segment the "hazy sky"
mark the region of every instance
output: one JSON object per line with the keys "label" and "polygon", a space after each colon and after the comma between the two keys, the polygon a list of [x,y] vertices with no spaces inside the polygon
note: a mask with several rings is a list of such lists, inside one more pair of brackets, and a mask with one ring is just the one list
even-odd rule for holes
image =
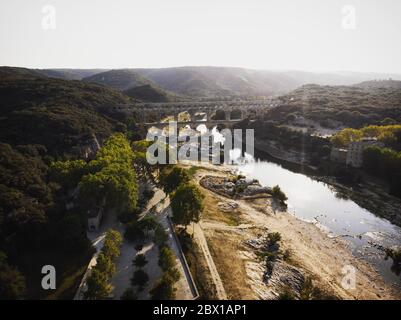
{"label": "hazy sky", "polygon": [[78,68],[162,67],[192,65],[236,66],[263,69],[292,69],[316,71],[346,70],[401,73],[401,0],[395,0],[195,0],[0,0],[0,65],[8,65],[41,68],[65,67]]}

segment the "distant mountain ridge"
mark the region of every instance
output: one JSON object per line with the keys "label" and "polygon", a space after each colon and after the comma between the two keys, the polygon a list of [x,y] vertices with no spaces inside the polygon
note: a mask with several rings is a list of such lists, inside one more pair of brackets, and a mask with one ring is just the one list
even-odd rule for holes
{"label": "distant mountain ridge", "polygon": [[[80,80],[104,85],[123,92],[138,87],[136,90],[132,90],[131,94],[142,95],[147,99],[153,99],[149,89],[153,90],[155,102],[161,99],[160,93],[166,96],[167,100],[184,99],[209,99],[237,97],[247,97],[274,96],[285,94],[307,84],[328,85],[333,86],[344,85],[348,86],[353,85],[363,87],[377,87],[377,85],[394,88],[398,87],[397,81],[401,79],[401,75],[397,74],[346,72],[327,72],[323,73],[289,70],[278,71],[250,69],[234,67],[184,66],[186,67],[156,68],[94,69],[24,69],[28,72],[33,72],[49,77],[70,80]],[[385,83],[374,79],[390,79],[391,83]],[[141,94],[141,90],[147,90]]]}
{"label": "distant mountain ridge", "polygon": [[365,81],[355,85],[355,86],[367,89],[382,88],[388,88],[397,89],[401,89],[401,81],[397,80],[387,79],[389,80],[375,80]]}
{"label": "distant mountain ridge", "polygon": [[387,78],[391,77],[401,79],[401,75],[366,73],[344,72],[319,73],[300,71],[277,71],[259,70],[231,67],[189,67],[155,68],[117,69],[99,73],[82,79],[83,81],[99,83],[122,90],[137,86],[150,85],[174,94],[185,97],[198,98],[210,98],[234,96],[267,96],[284,94],[301,86],[307,84],[330,85],[352,85],[365,81],[380,78]]}

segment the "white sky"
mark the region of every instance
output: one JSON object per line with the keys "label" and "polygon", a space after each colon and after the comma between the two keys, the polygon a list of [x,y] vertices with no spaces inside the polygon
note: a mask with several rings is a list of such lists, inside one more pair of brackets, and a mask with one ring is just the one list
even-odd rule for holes
{"label": "white sky", "polygon": [[[335,71],[339,70],[401,73],[401,1],[395,0],[195,0],[0,0],[0,65],[8,65],[41,68],[67,67],[76,68],[162,67],[192,65],[236,66],[263,69],[292,69],[316,71]],[[42,26],[42,8],[46,5],[54,5],[56,16],[56,29],[46,31]],[[342,28],[344,16],[342,9],[344,5],[354,5],[356,12],[356,30]]]}

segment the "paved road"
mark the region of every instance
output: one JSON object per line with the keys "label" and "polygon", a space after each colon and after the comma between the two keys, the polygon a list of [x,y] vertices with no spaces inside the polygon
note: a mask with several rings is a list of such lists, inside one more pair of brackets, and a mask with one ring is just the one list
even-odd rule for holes
{"label": "paved road", "polygon": [[[181,257],[179,247],[167,219],[167,215],[171,213],[169,199],[165,198],[165,194],[161,189],[156,189],[154,196],[148,203],[145,210],[141,214],[139,220],[149,214],[154,215],[157,220],[165,229],[168,235],[168,243],[170,247],[176,255],[177,267],[181,274],[181,278],[176,285],[177,290],[176,295],[176,299],[183,300],[191,300],[195,298],[191,284],[191,278],[185,265]],[[134,249],[135,245],[128,242],[124,238],[121,248],[121,253],[116,262],[116,274],[112,277],[111,282],[113,289],[112,294],[114,299],[119,299],[125,290],[131,286],[130,281],[134,272],[134,268],[132,262],[138,252]],[[88,267],[74,298],[75,300],[79,300],[83,299],[83,293],[86,288],[86,281],[92,267],[96,264],[98,255],[103,245],[106,232],[112,228],[117,230],[124,235],[124,226],[117,221],[114,214],[110,212],[106,215],[99,231],[86,233],[96,249],[96,252],[89,263]],[[144,254],[149,263],[144,267],[144,271],[148,273],[150,280],[148,284],[143,291],[138,293],[138,299],[150,299],[148,291],[161,276],[163,272],[158,265],[158,248],[150,241],[144,245],[140,253]]]}

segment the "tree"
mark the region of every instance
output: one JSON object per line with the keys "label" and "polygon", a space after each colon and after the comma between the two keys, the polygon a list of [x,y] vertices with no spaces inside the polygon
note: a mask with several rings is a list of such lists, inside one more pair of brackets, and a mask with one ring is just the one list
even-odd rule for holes
{"label": "tree", "polygon": [[173,213],[173,221],[186,227],[192,222],[197,222],[200,220],[200,216],[203,209],[203,200],[204,196],[202,194],[195,185],[189,184],[191,185],[180,185],[176,191],[173,195],[171,199],[171,205]]}
{"label": "tree", "polygon": [[127,226],[124,235],[127,240],[131,242],[134,242],[140,240],[141,242],[144,238],[145,240],[145,235],[144,231],[141,227],[139,223],[136,221],[131,221]]}
{"label": "tree", "polygon": [[332,144],[333,144],[338,147],[343,147],[348,146],[348,144],[352,141],[356,141],[360,140],[363,136],[363,133],[359,130],[358,129],[346,128],[334,135],[331,139]]}
{"label": "tree", "polygon": [[142,230],[144,230],[147,235],[148,235],[149,231],[156,229],[156,228],[158,225],[154,217],[147,215],[149,216],[145,216],[142,220],[141,219],[138,223]]}
{"label": "tree", "polygon": [[175,280],[167,273],[164,273],[162,277],[150,291],[152,301],[153,300],[170,300],[175,298],[175,293],[176,289],[174,287]]}
{"label": "tree", "polygon": [[0,252],[0,300],[15,300],[24,298],[26,291],[25,277],[19,272],[17,268],[10,266],[7,262],[7,256],[2,252]]}
{"label": "tree", "polygon": [[110,284],[108,283],[108,279],[107,275],[96,268],[93,268],[90,276],[87,281],[87,290],[84,294],[84,298],[90,300],[102,299],[106,299],[110,294],[112,289]]}
{"label": "tree", "polygon": [[147,273],[141,269],[134,271],[133,277],[131,280],[131,284],[134,286],[138,286],[139,288],[139,290],[143,290],[143,288],[147,283],[149,281],[149,277]]}
{"label": "tree", "polygon": [[179,185],[183,184],[188,183],[190,179],[187,170],[180,168],[175,166],[172,170],[167,173],[166,172],[167,170],[162,171],[160,175],[160,182],[162,186],[164,191],[168,194],[172,193],[177,189]]}
{"label": "tree", "polygon": [[160,250],[159,255],[159,259],[158,263],[160,267],[161,267],[163,271],[167,271],[175,267],[176,263],[175,258],[175,256],[171,249],[167,247],[162,247]]}
{"label": "tree", "polygon": [[51,174],[52,178],[56,180],[59,183],[67,187],[68,188],[72,188],[76,186],[79,182],[83,175],[88,174],[88,167],[85,161],[81,160],[67,160],[65,161],[58,161],[52,162],[50,167],[51,169]]}
{"label": "tree", "polygon": [[164,229],[161,225],[158,225],[155,230],[154,238],[154,242],[160,247],[158,248],[164,247],[168,239],[168,235]]}
{"label": "tree", "polygon": [[61,248],[69,252],[81,252],[85,250],[89,250],[91,244],[86,235],[86,232],[84,227],[80,216],[76,214],[68,214],[58,222],[55,228],[58,242]]}
{"label": "tree", "polygon": [[141,268],[145,266],[148,262],[145,256],[146,255],[140,254],[138,254],[133,261],[133,265],[139,268]]}
{"label": "tree", "polygon": [[112,229],[111,229],[107,231],[105,238],[105,240],[109,240],[114,242],[117,246],[121,246],[122,242],[122,238],[121,233],[116,230]]}
{"label": "tree", "polygon": [[109,278],[115,273],[116,269],[116,268],[111,258],[103,253],[104,252],[101,252],[98,257],[97,260],[96,269],[97,269],[103,273],[105,273]]}
{"label": "tree", "polygon": [[114,230],[109,230],[106,235],[103,247],[102,248],[102,252],[113,260],[120,255],[120,247],[122,242],[122,238],[120,233],[118,231]]}

